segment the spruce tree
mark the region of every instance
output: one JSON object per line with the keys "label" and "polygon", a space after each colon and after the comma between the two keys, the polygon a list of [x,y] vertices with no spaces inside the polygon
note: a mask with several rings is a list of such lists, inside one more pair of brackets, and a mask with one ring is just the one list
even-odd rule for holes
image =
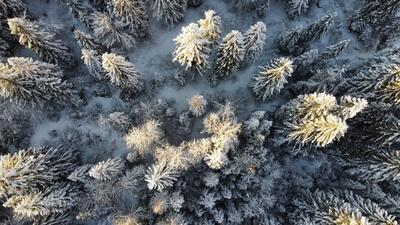
{"label": "spruce tree", "polygon": [[374,32],[378,31],[383,28],[384,25],[394,17],[397,11],[400,7],[400,0],[370,0],[365,2],[360,9],[355,12],[352,17],[350,23],[350,30],[358,34],[359,39],[363,40],[367,40],[371,38]]}
{"label": "spruce tree", "polygon": [[223,40],[218,48],[215,61],[213,73],[211,74],[209,78],[211,82],[215,83],[217,80],[230,75],[238,69],[240,63],[243,59],[244,55],[243,46],[243,38],[242,34],[238,31],[231,31]]}
{"label": "spruce tree", "polygon": [[259,57],[263,50],[265,43],[266,36],[265,34],[267,30],[266,25],[261,21],[259,21],[248,29],[245,34],[244,37],[244,46],[245,54],[244,58],[246,62],[251,63],[258,57]]}
{"label": "spruce tree", "polygon": [[234,0],[233,3],[235,6],[236,7],[245,10],[251,11],[255,11],[258,16],[263,16],[266,12],[268,9],[270,5],[270,0]]}
{"label": "spruce tree", "polygon": [[85,26],[90,27],[90,16],[93,12],[93,10],[87,5],[82,2],[84,1],[76,0],[63,0],[67,6],[68,6],[71,13],[80,20],[80,22],[84,24]]}
{"label": "spruce tree", "polygon": [[289,32],[280,38],[278,43],[281,50],[285,52],[294,52],[297,48],[306,49],[311,42],[319,39],[325,34],[330,26],[334,23],[334,19],[336,16],[336,14],[332,14],[326,16],[319,19],[315,22],[305,27],[300,26]]}
{"label": "spruce tree", "polygon": [[283,87],[287,82],[287,78],[291,76],[293,72],[293,63],[290,59],[286,58],[280,58],[275,60],[274,60],[267,66],[261,67],[259,71],[253,78],[250,85],[253,89],[253,91],[258,99],[265,101],[273,95],[279,93]]}
{"label": "spruce tree", "polygon": [[73,59],[72,55],[68,52],[68,48],[62,44],[62,41],[57,39],[54,33],[50,32],[49,28],[42,28],[40,23],[30,21],[25,18],[13,18],[8,20],[8,25],[12,34],[18,38],[19,43],[25,46],[30,49],[36,53],[47,62],[54,63],[62,65],[73,66]]}
{"label": "spruce tree", "polygon": [[135,37],[143,38],[147,35],[148,25],[148,17],[146,12],[145,1],[143,0],[110,0],[109,2],[108,9],[109,13],[128,25],[131,31]]}
{"label": "spruce tree", "polygon": [[13,154],[4,155],[0,157],[0,193],[7,196],[24,194],[42,190],[42,188],[63,180],[75,169],[77,157],[73,150],[64,148],[60,146],[55,148],[45,147],[36,149],[32,148],[21,150]]}
{"label": "spruce tree", "polygon": [[150,8],[154,11],[153,12],[154,17],[156,17],[158,21],[162,21],[170,25],[177,23],[183,19],[186,8],[186,0],[154,0]]}
{"label": "spruce tree", "polygon": [[176,47],[174,53],[174,57],[173,62],[178,61],[181,65],[186,67],[186,70],[192,70],[202,75],[203,70],[209,67],[209,63],[208,61],[210,49],[209,48],[209,42],[204,36],[204,30],[200,28],[196,23],[192,23],[187,26],[182,28],[182,33],[176,38],[174,40],[176,43]]}
{"label": "spruce tree", "polygon": [[79,30],[75,30],[74,33],[74,37],[77,42],[82,49],[93,50],[100,52],[103,51],[103,48],[96,40],[91,34],[83,32],[84,31]]}
{"label": "spruce tree", "polygon": [[102,44],[108,48],[112,47],[121,46],[127,49],[131,48],[135,42],[135,38],[129,34],[125,32],[125,27],[126,29],[127,24],[121,21],[116,21],[118,20],[113,21],[107,14],[98,12],[92,13],[92,21],[91,26],[94,32],[95,37],[99,39],[102,43]]}
{"label": "spruce tree", "polygon": [[78,198],[78,190],[76,187],[69,184],[62,183],[58,183],[53,186],[46,188],[42,191],[31,192],[26,194],[15,195],[8,199],[4,204],[5,207],[12,208],[15,214],[27,218],[31,218],[44,217],[49,216],[56,213],[64,213],[68,210],[72,208],[76,205]]}
{"label": "spruce tree", "polygon": [[300,15],[300,14],[305,12],[308,10],[309,6],[309,0],[288,0],[287,3],[286,9],[288,16],[290,19],[294,19]]}
{"label": "spruce tree", "polygon": [[335,58],[342,53],[347,49],[350,42],[350,40],[344,40],[328,47],[322,52],[321,53],[319,57],[319,61],[326,61],[330,59]]}
{"label": "spruce tree", "polygon": [[200,19],[198,22],[200,28],[204,30],[204,35],[213,45],[220,38],[221,32],[221,17],[217,15],[215,11],[213,10],[209,10],[204,13],[204,19]]}
{"label": "spruce tree", "polygon": [[90,74],[94,77],[99,80],[103,79],[105,77],[105,73],[102,67],[102,59],[100,54],[94,50],[92,50],[82,49],[82,53],[81,60],[82,58],[84,64],[88,70]]}
{"label": "spruce tree", "polygon": [[89,176],[98,180],[104,181],[111,180],[118,178],[119,175],[121,175],[125,167],[124,163],[121,159],[117,158],[113,158],[115,159],[108,159],[105,161],[100,162],[91,168],[88,172]]}
{"label": "spruce tree", "polygon": [[63,75],[60,69],[55,65],[33,60],[29,58],[24,58],[14,57],[8,59],[6,63],[0,65],[0,96],[7,99],[14,101],[20,104],[38,105],[42,107],[49,103],[57,104],[67,104],[80,105],[81,101],[76,91],[72,89],[72,84],[62,80]]}
{"label": "spruce tree", "polygon": [[113,53],[106,53],[102,55],[102,64],[103,68],[106,72],[106,74],[111,81],[111,82],[125,91],[133,94],[142,91],[144,87],[144,83],[140,75],[135,68],[133,64],[127,61],[124,57],[117,55]]}

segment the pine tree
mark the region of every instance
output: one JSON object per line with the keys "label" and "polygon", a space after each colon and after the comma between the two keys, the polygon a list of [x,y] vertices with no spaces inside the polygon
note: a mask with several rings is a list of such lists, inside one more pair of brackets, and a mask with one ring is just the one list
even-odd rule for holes
{"label": "pine tree", "polygon": [[8,20],[8,25],[12,34],[18,38],[20,44],[24,45],[36,53],[47,62],[54,63],[62,65],[73,66],[73,59],[72,55],[68,52],[68,48],[62,44],[60,40],[56,39],[55,34],[50,32],[48,28],[42,28],[40,23],[30,21],[24,18],[13,18]]}
{"label": "pine tree", "polygon": [[13,209],[14,213],[22,217],[29,218],[42,217],[49,216],[54,213],[63,213],[75,206],[77,200],[78,194],[77,188],[71,185],[67,184],[60,183],[50,187],[46,188],[42,191],[31,192],[27,194],[17,195],[13,196],[7,200],[4,204],[4,206]]}
{"label": "pine tree", "polygon": [[180,21],[184,18],[184,14],[186,9],[186,0],[154,0],[150,8],[154,11],[153,12],[154,17],[156,17],[158,21],[162,21],[169,25],[171,25]]}
{"label": "pine tree", "polygon": [[340,117],[346,120],[354,117],[355,116],[365,108],[366,108],[368,103],[365,99],[352,97],[347,95],[340,98],[340,101],[338,109],[338,113]]}
{"label": "pine tree", "polygon": [[319,191],[311,192],[307,190],[302,192],[299,197],[295,198],[294,205],[296,207],[294,220],[306,217],[308,217],[316,224],[360,225],[379,224],[383,224],[392,225],[397,224],[395,217],[379,205],[350,191],[344,191],[336,190],[333,192],[325,192]]}
{"label": "pine tree", "polygon": [[380,101],[397,105],[400,104],[400,67],[396,63],[392,63],[385,61],[380,62],[374,60],[372,63],[360,69],[356,75],[352,77],[347,79],[348,87],[347,93],[351,95],[363,97],[367,98],[370,101]]}
{"label": "pine tree", "polygon": [[160,127],[161,125],[158,121],[154,120],[149,120],[142,125],[138,127],[134,127],[130,129],[128,133],[125,137],[125,141],[128,147],[139,151],[140,154],[143,155],[148,151],[150,151],[150,147],[154,144],[160,141],[164,135],[163,131]]}
{"label": "pine tree", "polygon": [[289,52],[294,52],[295,48],[299,48],[300,46],[304,49],[313,41],[320,39],[327,31],[330,26],[334,23],[334,19],[336,16],[336,14],[332,14],[326,16],[319,19],[315,22],[305,27],[298,27],[291,31],[286,34],[279,39],[279,46],[282,51]]}
{"label": "pine tree", "polygon": [[75,40],[78,42],[79,46],[83,49],[92,50],[100,52],[104,51],[103,50],[103,48],[96,40],[91,34],[83,32],[84,31],[79,30],[75,30],[74,33]]}
{"label": "pine tree", "polygon": [[219,45],[216,56],[216,60],[215,60],[213,73],[211,74],[209,78],[211,82],[215,83],[217,80],[230,75],[237,70],[244,56],[243,43],[243,38],[242,34],[238,31],[233,30],[229,33],[223,40],[221,44]]}
{"label": "pine tree", "polygon": [[80,105],[81,101],[76,91],[72,89],[72,85],[62,80],[63,75],[60,69],[55,65],[38,61],[34,61],[29,58],[24,58],[15,57],[7,59],[7,63],[0,64],[0,96],[20,104],[26,104],[43,106],[48,103],[59,104],[67,104]]}
{"label": "pine tree", "polygon": [[259,21],[248,29],[245,34],[244,37],[244,46],[245,54],[244,58],[246,62],[251,63],[257,58],[260,56],[263,50],[265,44],[266,36],[265,34],[267,30],[266,25],[261,21]]}
{"label": "pine tree", "polygon": [[21,150],[14,154],[8,154],[0,157],[0,193],[4,195],[18,195],[35,191],[39,191],[43,187],[47,187],[48,185],[61,180],[70,174],[76,166],[76,155],[72,150],[59,147],[54,148],[44,147],[37,149],[30,148],[25,150]]}
{"label": "pine tree", "polygon": [[143,90],[144,84],[140,74],[136,70],[133,64],[127,61],[124,57],[117,55],[113,53],[106,53],[102,55],[102,64],[103,68],[106,72],[106,74],[113,84],[130,93],[137,93]]}
{"label": "pine tree", "polygon": [[263,16],[268,9],[270,4],[270,0],[234,0],[233,2],[235,6],[235,7],[250,11],[256,11],[256,14],[259,16]]}
{"label": "pine tree", "polygon": [[0,3],[0,17],[4,17],[3,16],[7,18],[11,16],[17,16],[21,13],[26,10],[26,7],[22,0],[1,0]]}
{"label": "pine tree", "polygon": [[302,145],[310,143],[314,144],[318,147],[324,147],[336,140],[337,140],[344,136],[348,128],[346,122],[342,119],[333,115],[329,114],[328,116],[319,117],[314,120],[310,121],[303,121],[298,124],[286,124],[289,129],[287,138],[287,142],[295,141]]}
{"label": "pine tree", "polygon": [[157,191],[161,191],[168,187],[171,187],[177,179],[177,174],[169,169],[170,168],[167,168],[165,164],[155,164],[147,170],[145,177],[148,187],[149,190],[152,190],[157,189]]}
{"label": "pine tree", "polygon": [[400,178],[400,151],[391,152],[377,151],[373,152],[365,157],[354,159],[352,160],[351,165],[349,162],[349,168],[345,171],[361,180],[376,182],[389,181],[398,181]]}
{"label": "pine tree", "polygon": [[350,42],[350,40],[343,40],[333,45],[328,47],[322,52],[321,53],[319,57],[319,61],[326,61],[330,59],[335,58],[342,53],[347,49]]}
{"label": "pine tree", "polygon": [[288,16],[290,19],[294,19],[300,15],[300,14],[305,12],[308,10],[309,6],[309,0],[288,0],[287,3],[286,9]]}
{"label": "pine tree", "polygon": [[200,28],[204,30],[204,35],[213,45],[220,38],[221,34],[221,17],[217,15],[215,11],[213,10],[209,10],[204,12],[204,19],[200,19],[198,22]]}
{"label": "pine tree", "polygon": [[229,161],[228,156],[228,152],[234,150],[238,142],[238,135],[240,131],[241,124],[237,123],[231,104],[227,103],[216,113],[211,113],[204,119],[203,124],[204,127],[203,132],[207,134],[211,135],[209,143],[202,142],[202,147],[208,147],[208,149],[204,149],[205,153],[204,159],[209,167],[213,169],[220,169],[226,165],[227,165]]}
{"label": "pine tree", "polygon": [[110,14],[116,16],[120,20],[128,25],[135,37],[143,38],[147,35],[148,25],[148,17],[146,13],[145,0],[109,0],[108,10]]}
{"label": "pine tree", "polygon": [[287,82],[287,78],[291,76],[293,72],[293,63],[290,59],[286,58],[278,58],[280,59],[273,60],[270,65],[266,66],[260,68],[259,72],[254,76],[252,81],[250,85],[253,89],[253,91],[258,99],[265,101],[273,95],[279,93],[283,87]]}
{"label": "pine tree", "polygon": [[124,163],[121,159],[117,158],[112,158],[114,159],[108,159],[105,161],[100,162],[91,168],[88,173],[89,175],[90,176],[98,180],[105,181],[115,179],[120,175],[122,174],[125,167]]}
{"label": "pine tree", "polygon": [[76,0],[63,0],[65,3],[69,8],[71,13],[80,20],[80,22],[84,24],[85,26],[90,27],[90,16],[93,12],[93,10],[87,5],[82,2],[84,1]]}
{"label": "pine tree", "polygon": [[174,40],[176,43],[173,62],[178,61],[182,66],[186,66],[186,70],[190,69],[195,71],[201,74],[203,70],[209,67],[208,57],[209,51],[210,53],[209,44],[210,42],[204,38],[204,30],[200,28],[196,23],[192,23],[187,26],[182,28],[182,33],[176,38]]}
{"label": "pine tree", "polygon": [[351,19],[350,25],[349,29],[358,34],[359,39],[363,40],[367,40],[371,38],[375,31],[378,31],[383,28],[384,25],[394,17],[397,11],[400,7],[400,0],[376,0],[374,1],[367,1],[363,4],[361,8],[354,13]]}
{"label": "pine tree", "polygon": [[312,93],[314,94],[301,95],[284,105],[275,113],[278,123],[281,123],[277,132],[278,136],[275,140],[278,144],[294,142],[294,146],[301,147],[293,150],[297,153],[302,149],[301,153],[307,153],[307,150],[317,147],[322,148],[327,146],[333,142],[342,138],[348,130],[347,119],[352,118],[366,107],[367,103],[364,99],[354,98],[349,96],[345,96],[341,98],[340,104],[338,104],[336,98],[332,95],[324,93]]}
{"label": "pine tree", "polygon": [[81,58],[86,67],[92,76],[99,80],[103,79],[105,77],[105,73],[102,67],[102,59],[100,55],[99,55],[97,51],[93,50],[82,49],[82,54]]}
{"label": "pine tree", "polygon": [[120,45],[126,49],[130,48],[134,45],[135,41],[134,37],[124,31],[127,25],[127,24],[123,22],[119,21],[114,21],[105,13],[96,12],[92,14],[92,19],[91,26],[94,32],[95,37],[99,39],[103,45],[108,48],[113,47]]}

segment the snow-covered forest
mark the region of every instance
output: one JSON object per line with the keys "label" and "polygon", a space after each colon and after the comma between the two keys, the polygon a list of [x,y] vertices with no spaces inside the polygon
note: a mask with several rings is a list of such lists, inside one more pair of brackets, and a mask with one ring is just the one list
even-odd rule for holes
{"label": "snow-covered forest", "polygon": [[0,225],[395,225],[400,224],[400,0],[0,0]]}

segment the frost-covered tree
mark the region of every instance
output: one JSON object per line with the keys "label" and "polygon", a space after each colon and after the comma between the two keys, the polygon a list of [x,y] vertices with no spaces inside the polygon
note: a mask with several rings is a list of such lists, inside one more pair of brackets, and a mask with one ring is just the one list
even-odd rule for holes
{"label": "frost-covered tree", "polygon": [[18,39],[19,43],[25,46],[33,51],[46,61],[51,63],[55,63],[60,65],[73,66],[73,59],[72,55],[68,52],[68,48],[63,45],[62,41],[57,39],[54,33],[50,31],[50,29],[37,22],[29,21],[28,19],[20,17],[22,18],[14,18],[8,19],[8,25],[10,29],[11,34],[15,35]]}
{"label": "frost-covered tree", "polygon": [[187,6],[191,7],[195,7],[193,8],[200,6],[202,4],[203,0],[186,0],[187,4]]}
{"label": "frost-covered tree", "polygon": [[198,23],[201,29],[205,30],[204,31],[203,35],[213,44],[220,38],[221,34],[221,25],[222,27],[221,21],[221,17],[217,15],[215,11],[213,10],[209,10],[204,12],[204,18],[199,20]]}
{"label": "frost-covered tree", "polygon": [[290,59],[286,58],[279,58],[272,61],[270,65],[266,66],[260,68],[259,72],[254,76],[250,84],[253,89],[253,91],[258,99],[265,101],[273,95],[278,94],[287,82],[287,78],[291,76],[293,72],[293,63]]}
{"label": "frost-covered tree", "polygon": [[182,28],[182,33],[175,38],[176,46],[174,53],[174,57],[173,62],[177,61],[183,66],[185,66],[187,70],[191,69],[201,74],[203,70],[209,67],[209,63],[208,61],[210,49],[209,48],[209,42],[204,36],[204,30],[200,28],[196,23],[192,23],[187,26]]}
{"label": "frost-covered tree", "polygon": [[378,31],[383,28],[384,25],[393,18],[400,7],[400,0],[370,0],[364,2],[361,7],[353,15],[351,19],[349,29],[358,34],[359,39],[364,40],[368,40],[373,36],[374,32]]}
{"label": "frost-covered tree", "polygon": [[74,33],[74,37],[77,42],[78,42],[79,46],[83,49],[99,51],[99,52],[103,50],[103,48],[96,40],[91,34],[84,32],[80,30],[75,30]]}
{"label": "frost-covered tree", "polygon": [[400,104],[400,66],[395,63],[375,61],[370,64],[360,69],[358,73],[347,80],[348,86],[347,93],[353,95],[362,97],[366,97],[370,101],[384,101],[382,102],[398,105]]}
{"label": "frost-covered tree", "polygon": [[156,193],[154,197],[151,199],[150,203],[150,207],[153,213],[157,215],[164,215],[169,207],[169,201],[168,194],[165,192],[158,192],[160,193]]}
{"label": "frost-covered tree", "polygon": [[12,208],[14,213],[22,217],[28,218],[43,217],[48,216],[54,213],[63,213],[70,209],[74,207],[76,203],[78,195],[78,189],[74,186],[67,183],[59,183],[52,186],[46,188],[42,191],[36,191],[25,194],[15,195],[9,198],[4,204],[5,207]]}
{"label": "frost-covered tree", "polygon": [[151,8],[153,12],[154,17],[156,17],[158,21],[162,21],[167,24],[171,25],[177,23],[183,19],[186,8],[186,0],[154,0],[152,3]]}
{"label": "frost-covered tree", "polygon": [[88,172],[89,176],[94,178],[98,180],[105,181],[114,179],[121,175],[125,167],[124,163],[121,159],[117,158],[113,158],[115,159],[108,159],[105,161],[100,162],[92,167],[91,168]]}
{"label": "frost-covered tree", "polygon": [[251,63],[258,57],[259,57],[262,52],[264,48],[266,38],[266,34],[265,34],[267,30],[266,25],[261,21],[260,21],[250,27],[246,32],[244,36],[244,49],[245,53],[244,60],[249,63]]}
{"label": "frost-covered tree", "polygon": [[110,0],[108,6],[108,10],[110,14],[115,16],[115,17],[128,25],[135,37],[139,37],[142,38],[147,35],[148,25],[148,17],[146,12],[145,1],[143,0]]}
{"label": "frost-covered tree", "polygon": [[35,191],[39,191],[43,188],[55,182],[60,181],[67,177],[75,168],[77,159],[74,151],[70,149],[66,149],[60,146],[55,148],[45,147],[36,149],[30,148],[25,150],[21,150],[14,154],[8,154],[0,157],[0,193],[7,196],[12,195],[17,195],[28,193]]}
{"label": "frost-covered tree", "polygon": [[302,192],[294,201],[294,206],[296,209],[293,213],[292,222],[297,221],[301,221],[305,217],[311,218],[311,221],[316,222],[310,224],[336,224],[345,225],[352,224],[356,225],[381,224],[397,224],[395,217],[379,205],[350,191],[342,191],[338,190],[333,192],[329,192],[317,191],[313,192],[307,191]]}
{"label": "frost-covered tree", "polygon": [[80,22],[84,24],[85,26],[90,27],[90,16],[93,11],[91,7],[86,4],[82,1],[78,0],[63,0],[67,6],[68,6],[70,11],[74,16],[80,20]]}
{"label": "frost-covered tree", "polygon": [[151,145],[152,145],[156,143],[161,140],[164,135],[164,134],[161,128],[161,123],[155,120],[149,120],[142,125],[138,127],[134,127],[129,130],[125,137],[125,140],[128,147],[134,149],[138,151],[143,155],[150,150]]}
{"label": "frost-covered tree", "polygon": [[66,103],[76,105],[81,104],[81,100],[76,91],[72,89],[72,84],[62,80],[63,75],[61,70],[55,65],[38,61],[34,61],[29,58],[13,57],[8,59],[6,63],[0,64],[0,96],[6,99],[9,99],[17,103],[22,104],[38,105],[43,106],[47,103],[52,103],[57,105]]}
{"label": "frost-covered tree", "polygon": [[[284,105],[275,113],[277,121],[281,124],[277,133],[278,137],[275,139],[278,144],[287,143],[294,143],[295,146],[313,148],[324,148],[333,142],[342,138],[348,130],[349,127],[345,120],[353,117],[364,109],[367,103],[364,99],[353,98],[349,96],[344,96],[341,100],[339,105],[334,96],[324,93],[312,93],[314,94],[301,95]],[[294,151],[302,150],[302,153],[307,153],[307,148],[300,148]]]}
{"label": "frost-covered tree", "polygon": [[124,57],[117,55],[113,53],[106,53],[102,55],[102,64],[103,68],[106,72],[106,74],[111,81],[111,82],[125,91],[129,93],[137,93],[143,90],[144,86],[144,83],[139,72],[135,68],[133,64],[127,61]]}
{"label": "frost-covered tree", "polygon": [[213,71],[210,75],[209,80],[214,84],[217,80],[230,75],[237,70],[244,56],[243,41],[243,37],[239,31],[235,31],[235,30],[228,33],[219,46],[216,54],[216,58],[214,63],[214,67]]}
{"label": "frost-covered tree", "polygon": [[391,152],[377,151],[371,153],[367,156],[354,159],[350,160],[352,161],[347,163],[349,168],[345,171],[361,180],[377,182],[386,181],[398,181],[400,178],[400,151]]}
{"label": "frost-covered tree", "polygon": [[208,149],[203,149],[206,153],[204,159],[209,167],[213,169],[220,169],[226,165],[229,161],[228,156],[228,152],[235,149],[236,145],[238,141],[238,135],[240,131],[241,124],[237,123],[234,114],[233,109],[229,103],[223,107],[216,113],[211,113],[204,119],[203,124],[204,127],[203,132],[207,134],[211,135],[208,145]]}
{"label": "frost-covered tree", "polygon": [[232,1],[235,6],[236,7],[245,10],[251,11],[255,11],[258,16],[263,16],[266,12],[268,9],[270,5],[270,0],[235,0],[233,1]]}
{"label": "frost-covered tree", "polygon": [[[324,69],[313,71],[310,79],[306,80],[302,80],[295,83],[290,86],[290,89],[296,94],[308,94],[316,92],[323,92],[331,94],[337,94],[342,91],[341,85],[343,81],[343,76],[347,71],[346,67],[341,66],[337,67],[335,67]],[[308,71],[307,68],[303,68],[299,69],[297,66],[297,72],[304,70]],[[308,63],[304,63],[304,65]],[[295,62],[296,64],[296,59]]]}
{"label": "frost-covered tree", "polygon": [[304,120],[297,124],[285,124],[290,130],[287,137],[286,141],[288,142],[295,141],[303,145],[309,143],[314,144],[318,147],[324,147],[336,140],[337,140],[344,136],[348,128],[346,122],[342,119],[333,115],[329,114],[330,115],[319,117],[311,121]]}
{"label": "frost-covered tree", "polygon": [[177,174],[166,166],[164,162],[160,164],[156,164],[149,168],[148,169],[145,176],[145,180],[146,180],[148,187],[149,190],[153,190],[156,189],[157,191],[161,191],[168,187],[171,187],[177,179]]}
{"label": "frost-covered tree", "polygon": [[322,61],[326,61],[330,59],[335,58],[342,53],[347,49],[350,42],[350,40],[344,40],[328,47],[322,52],[321,53],[318,59],[318,60]]}
{"label": "frost-covered tree", "polygon": [[102,67],[102,60],[101,56],[97,51],[93,50],[82,49],[82,53],[81,60],[82,58],[84,64],[88,70],[90,74],[94,77],[99,80],[103,79],[105,76],[105,72]]}
{"label": "frost-covered tree", "polygon": [[308,10],[309,6],[309,0],[287,0],[286,11],[290,19],[294,19],[300,15],[300,14],[305,12]]}
{"label": "frost-covered tree", "polygon": [[311,42],[319,39],[326,33],[328,29],[334,22],[336,14],[331,14],[317,20],[317,21],[304,27],[302,26],[296,28],[290,31],[284,35],[280,38],[278,43],[281,50],[287,52],[295,52],[296,48],[300,48],[305,49]]}
{"label": "frost-covered tree", "polygon": [[21,0],[1,0],[0,3],[0,17],[5,17],[16,16],[23,12],[25,9],[26,11],[26,7],[23,1]]}
{"label": "frost-covered tree", "polygon": [[189,110],[196,116],[198,117],[202,115],[206,112],[207,100],[201,95],[193,95],[188,101],[189,106]]}
{"label": "frost-covered tree", "polygon": [[125,27],[126,29],[127,24],[121,21],[115,20],[113,21],[111,17],[104,13],[96,12],[92,14],[91,26],[93,30],[95,37],[99,39],[102,44],[108,48],[117,46],[119,45],[127,49],[131,48],[135,42],[135,38],[129,34],[125,32]]}
{"label": "frost-covered tree", "polygon": [[355,116],[365,108],[366,108],[368,103],[365,99],[352,97],[347,95],[340,98],[339,106],[337,110],[340,117],[346,120],[354,117]]}
{"label": "frost-covered tree", "polygon": [[0,61],[2,61],[2,60],[5,56],[9,54],[9,51],[10,47],[6,40],[4,40],[0,35]]}

